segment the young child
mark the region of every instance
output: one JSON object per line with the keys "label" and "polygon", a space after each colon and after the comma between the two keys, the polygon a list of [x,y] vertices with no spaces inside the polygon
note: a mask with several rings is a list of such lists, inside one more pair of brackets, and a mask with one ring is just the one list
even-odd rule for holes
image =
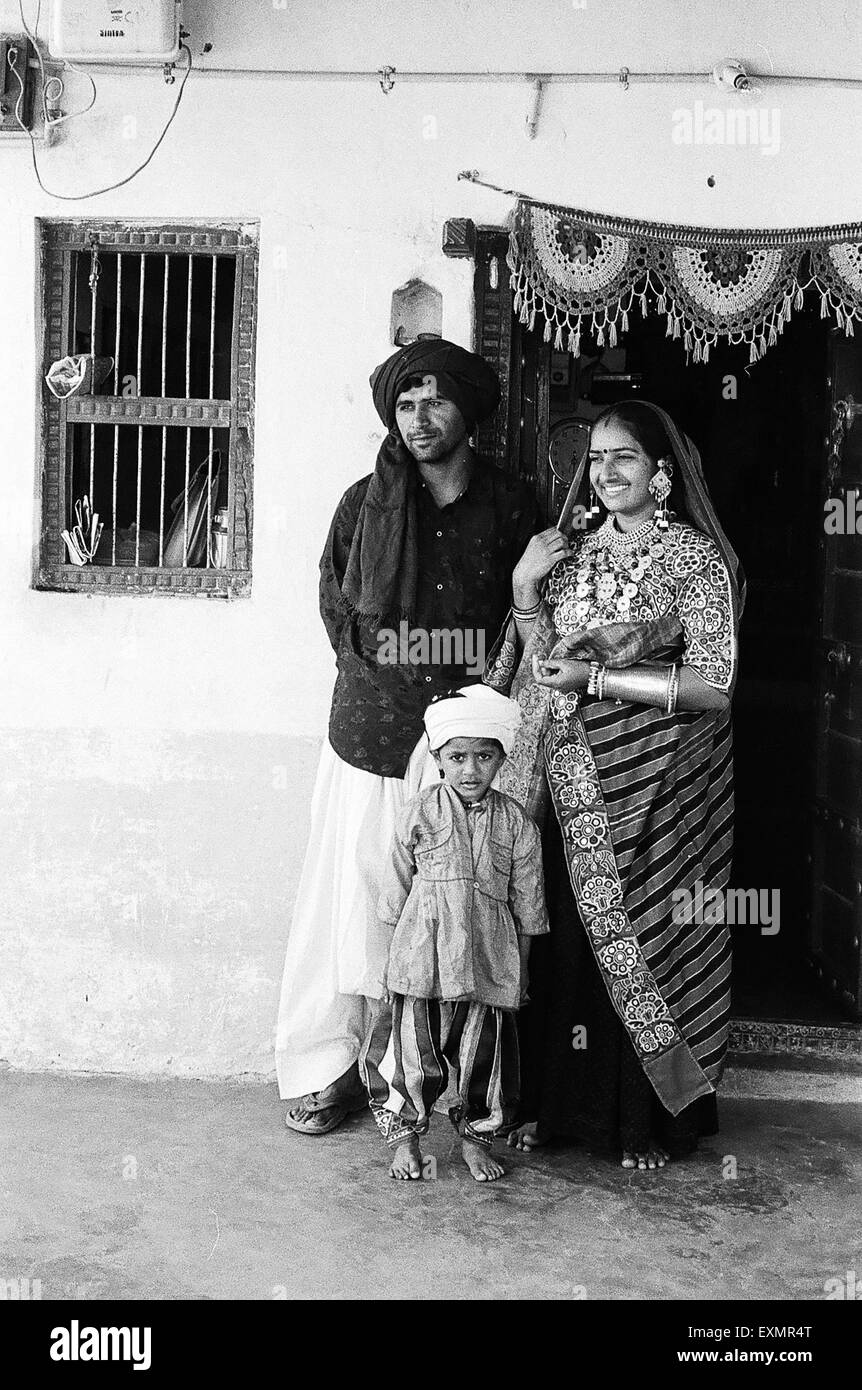
{"label": "young child", "polygon": [[519,705],[489,688],[476,684],[431,703],[424,716],[430,745],[443,779],[408,802],[399,814],[379,905],[380,920],[391,933],[384,999],[377,1005],[359,1064],[375,1120],[393,1154],[390,1175],[413,1180],[422,1176],[419,1136],[428,1130],[431,1110],[448,1086],[447,1060],[458,1085],[458,1102],[448,1113],[462,1139],[462,1155],[476,1181],[492,1181],[505,1171],[489,1151],[494,1135],[512,1116],[520,1085],[515,1013],[525,994],[530,936],[548,932],[538,828],[514,800],[490,786],[511,748],[520,720]]}

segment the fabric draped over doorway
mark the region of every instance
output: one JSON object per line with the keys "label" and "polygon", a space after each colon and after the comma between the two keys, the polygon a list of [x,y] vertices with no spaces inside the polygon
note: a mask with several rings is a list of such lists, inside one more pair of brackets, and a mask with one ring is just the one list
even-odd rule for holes
{"label": "fabric draped over doorway", "polygon": [[707,362],[710,348],[721,340],[749,346],[749,362],[756,362],[777,340],[794,309],[802,309],[806,290],[819,294],[821,317],[831,316],[852,337],[855,321],[862,320],[862,223],[774,231],[712,229],[649,222],[577,210],[521,199],[515,210],[508,257],[516,312],[530,329],[543,318],[545,341],[552,341],[555,349],[580,355],[581,333],[594,334],[598,347],[614,346],[636,303],[643,315],[652,312],[667,316],[667,335],[678,339],[695,362]]}

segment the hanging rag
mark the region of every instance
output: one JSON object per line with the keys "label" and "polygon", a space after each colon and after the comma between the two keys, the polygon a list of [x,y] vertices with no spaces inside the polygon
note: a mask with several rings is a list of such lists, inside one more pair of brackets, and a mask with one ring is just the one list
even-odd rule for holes
{"label": "hanging rag", "polygon": [[52,364],[45,377],[48,388],[56,398],[63,400],[77,394],[90,395],[95,393],[107,378],[114,367],[114,358],[98,356],[91,354],[80,354],[59,359]]}
{"label": "hanging rag", "polygon": [[[221,469],[221,451],[216,449],[202,461],[189,480],[188,489],[183,489],[170,505],[174,517],[164,542],[163,567],[201,567],[206,564],[208,543],[207,520],[215,516]],[[184,560],[185,500],[188,495],[187,546]],[[212,458],[215,464],[210,470],[208,483],[208,466]]]}

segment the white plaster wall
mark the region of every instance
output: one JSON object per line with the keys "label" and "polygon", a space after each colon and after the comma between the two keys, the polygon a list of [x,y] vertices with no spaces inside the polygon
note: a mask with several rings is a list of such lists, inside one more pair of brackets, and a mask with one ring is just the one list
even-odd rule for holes
{"label": "white plaster wall", "polygon": [[[689,86],[556,86],[548,91],[538,139],[524,138],[530,91],[523,83],[398,83],[388,97],[372,82],[290,80],[269,76],[191,76],[177,121],[151,166],[126,188],[88,202],[58,203],[37,190],[26,143],[0,140],[0,380],[3,492],[0,507],[0,730],[4,893],[0,910],[0,1056],[13,1064],[218,1073],[268,1070],[281,952],[302,849],[315,750],[324,730],[334,665],[316,614],[317,560],[333,507],[344,487],[371,468],[381,433],[366,384],[369,371],[387,353],[390,290],[417,275],[443,292],[445,335],[470,343],[472,267],[439,252],[443,221],[452,215],[502,223],[512,200],[456,180],[459,169],[474,168],[506,186],[591,208],[694,223],[777,226],[851,220],[862,212],[859,91],[765,87],[761,100],[781,112],[779,150],[673,144],[673,111],[717,94]],[[239,602],[49,594],[30,589],[38,521],[35,217],[70,216],[261,219],[253,595]],[[472,68],[705,68],[730,53],[787,72],[859,70],[859,13],[841,4],[677,5],[534,3],[310,4],[187,4],[193,50],[213,40],[210,65],[274,69],[278,66]],[[157,72],[101,75],[96,108],[39,158],[45,183],[71,193],[122,178],[148,151],[174,97]],[[20,32],[16,4],[0,0],[0,32]],[[137,139],[122,138],[128,116],[138,118]],[[69,79],[70,100],[86,94],[86,83]]]}

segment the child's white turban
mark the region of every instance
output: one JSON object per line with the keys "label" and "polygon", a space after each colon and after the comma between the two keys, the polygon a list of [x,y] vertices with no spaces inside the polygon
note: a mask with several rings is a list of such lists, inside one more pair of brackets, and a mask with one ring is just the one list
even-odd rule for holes
{"label": "child's white turban", "polygon": [[432,751],[438,750],[452,738],[464,737],[497,739],[508,756],[511,751],[521,720],[521,710],[516,702],[485,685],[478,684],[461,688],[455,695],[432,702],[425,712],[424,721]]}

